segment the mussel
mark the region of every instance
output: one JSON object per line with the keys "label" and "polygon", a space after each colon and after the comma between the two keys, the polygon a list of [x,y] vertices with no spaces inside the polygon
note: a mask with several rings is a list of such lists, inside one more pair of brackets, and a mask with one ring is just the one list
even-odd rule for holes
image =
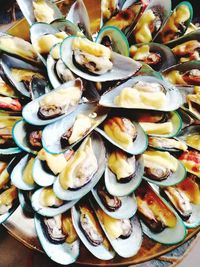
{"label": "mussel", "polygon": [[143,181],[140,186],[136,189],[135,193],[138,206],[138,213],[143,222],[147,225],[150,230],[155,233],[159,233],[163,231],[166,227],[168,227],[172,228],[176,226],[177,221],[176,217],[173,213],[157,195],[152,189],[149,185],[148,183]]}
{"label": "mussel", "polygon": [[93,152],[92,141],[90,137],[89,136],[82,144],[79,149],[78,149],[67,163],[66,166],[59,176],[59,180],[61,185],[63,189],[67,190],[68,189],[76,189],[80,188],[90,182],[90,181],[96,172],[98,168],[98,162],[95,155],[94,150]]}
{"label": "mussel", "polygon": [[115,174],[116,178],[119,183],[127,183],[132,179],[135,177],[136,167],[136,161],[135,156],[129,157],[124,151],[120,150],[116,150],[111,153],[108,158],[108,166],[111,171]]}
{"label": "mussel", "polygon": [[180,3],[173,11],[165,23],[163,27],[159,33],[156,39],[156,41],[163,43],[168,43],[168,42],[176,40],[184,34],[188,27],[192,18],[193,12],[193,11],[192,7],[190,3],[185,1],[185,2]]}
{"label": "mussel", "polygon": [[111,193],[110,195],[105,186],[106,185],[104,185],[100,183],[97,187],[97,193],[104,206],[110,211],[115,211],[120,208],[122,203],[121,202],[120,198],[116,196],[112,196]]}
{"label": "mussel", "polygon": [[137,136],[137,131],[135,126],[128,118],[120,117],[111,117],[104,122],[104,130],[107,135],[114,141],[117,143],[119,143],[122,147],[126,148],[131,145],[136,138]]}
{"label": "mussel", "polygon": [[178,167],[178,163],[176,159],[167,152],[153,151],[148,150],[150,151],[145,151],[145,153],[143,154],[145,170],[145,176],[146,176],[150,179],[158,181],[161,181],[167,179],[170,175],[171,177],[172,173],[177,171]]}
{"label": "mussel", "polygon": [[150,137],[149,136],[148,141],[149,146],[160,150],[177,151],[185,151],[187,150],[187,146],[185,142],[171,138],[159,137]]}

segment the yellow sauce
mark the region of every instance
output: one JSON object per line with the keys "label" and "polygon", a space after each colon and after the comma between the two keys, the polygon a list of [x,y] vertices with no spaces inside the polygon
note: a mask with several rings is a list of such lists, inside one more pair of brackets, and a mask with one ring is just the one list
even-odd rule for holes
{"label": "yellow sauce", "polygon": [[195,147],[195,148],[200,150],[200,134],[190,134],[188,135],[187,135],[186,139],[186,143],[190,146]]}

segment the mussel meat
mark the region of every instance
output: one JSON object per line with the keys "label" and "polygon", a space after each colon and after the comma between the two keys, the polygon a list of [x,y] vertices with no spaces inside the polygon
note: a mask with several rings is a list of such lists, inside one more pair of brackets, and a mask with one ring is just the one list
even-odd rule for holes
{"label": "mussel meat", "polygon": [[55,118],[62,115],[67,112],[70,106],[75,106],[79,101],[81,97],[82,93],[82,88],[80,88],[79,84],[80,80],[77,80],[77,85],[75,81],[75,86],[67,87],[65,88],[63,87],[52,92],[48,94],[41,99],[39,103],[40,106],[38,112],[38,117],[42,120],[47,120]]}
{"label": "mussel meat", "polygon": [[160,181],[167,179],[171,174],[177,170],[178,166],[177,160],[172,156],[171,156],[169,152],[152,151],[148,150],[150,151],[145,151],[143,155],[145,169],[145,175],[149,178],[153,180]]}
{"label": "mussel meat", "polygon": [[158,196],[153,190],[150,185],[146,182],[143,181],[141,185],[136,189],[135,193],[137,201],[138,207],[138,214],[144,223],[149,227],[152,232],[159,233],[163,231],[166,227],[170,227],[171,228],[175,227],[177,222],[176,217],[172,212]]}
{"label": "mussel meat", "polygon": [[61,141],[61,147],[64,148],[67,146],[72,144],[79,140],[85,135],[86,135],[92,126],[94,122],[93,118],[90,117],[90,116],[82,114],[79,114],[76,118],[74,123],[72,127],[71,128],[67,130],[67,132],[63,134],[60,141]]}
{"label": "mussel meat", "polygon": [[121,206],[121,201],[117,196],[113,196],[110,194],[109,193],[106,188],[105,185],[101,184],[100,183],[97,187],[97,193],[103,204],[106,208],[107,209],[112,212],[113,211],[114,211],[118,210]]}
{"label": "mussel meat", "polygon": [[17,189],[14,185],[11,185],[10,187],[3,190],[4,191],[0,193],[0,215],[7,213],[12,207],[14,203],[17,199],[18,196]]}
{"label": "mussel meat", "polygon": [[98,208],[97,211],[97,215],[104,227],[107,234],[111,240],[114,240],[120,238],[125,239],[129,237],[131,235],[132,231],[132,224],[130,219],[116,219],[111,217],[105,213],[102,209]]}
{"label": "mussel meat", "polygon": [[63,189],[67,190],[68,189],[75,190],[85,185],[90,182],[93,176],[96,172],[98,168],[98,163],[92,146],[92,142],[90,137],[89,137],[84,140],[84,141],[79,148],[74,154],[68,161],[64,170],[60,173],[59,178],[60,183]]}
{"label": "mussel meat", "polygon": [[39,200],[41,205],[44,207],[49,207],[56,208],[62,205],[64,202],[57,197],[54,192],[52,188],[48,187],[46,188],[45,188],[41,191],[40,196],[40,200]]}
{"label": "mussel meat", "polygon": [[121,150],[115,150],[109,155],[108,160],[108,166],[113,173],[115,174],[116,178],[119,183],[127,183],[134,178],[136,170],[136,161],[135,156],[133,156],[129,157],[126,152],[125,152]]}
{"label": "mussel meat", "polygon": [[195,40],[190,40],[180,44],[176,46],[172,49],[172,51],[179,60],[180,63],[182,63],[193,60],[199,60],[200,58],[200,43],[199,41],[194,39]]}
{"label": "mussel meat", "polygon": [[136,128],[132,122],[127,118],[123,117],[111,117],[105,121],[103,127],[106,134],[114,141],[122,146],[122,147],[126,148],[130,146],[136,138],[137,136],[137,132]]}
{"label": "mussel meat", "polygon": [[156,148],[160,148],[168,150],[169,148],[169,150],[173,149],[182,151],[186,151],[187,150],[187,146],[184,141],[174,139],[159,137],[149,137],[148,140],[149,146]]}
{"label": "mussel meat", "polygon": [[146,44],[139,47],[132,45],[130,48],[130,56],[135,60],[144,62],[144,63],[149,65],[153,67],[154,66],[159,64],[160,62],[161,64],[161,56],[159,52],[151,51],[150,50],[150,46]]}
{"label": "mussel meat", "polygon": [[192,151],[186,151],[181,154],[179,158],[179,159],[183,164],[185,167],[187,171],[200,177],[200,152],[190,150]]}
{"label": "mussel meat", "polygon": [[125,87],[118,96],[115,97],[114,102],[117,106],[121,107],[132,108],[138,108],[138,107],[142,108],[155,109],[159,109],[166,105],[166,93],[164,88],[161,84],[149,82],[139,81],[131,87]]}
{"label": "mussel meat", "polygon": [[111,60],[111,51],[109,48],[97,43],[94,43],[90,41],[85,38],[75,38],[72,45],[73,53],[73,58],[75,65],[79,68],[83,70],[92,74],[98,75],[103,74],[111,70],[113,66],[113,64]]}

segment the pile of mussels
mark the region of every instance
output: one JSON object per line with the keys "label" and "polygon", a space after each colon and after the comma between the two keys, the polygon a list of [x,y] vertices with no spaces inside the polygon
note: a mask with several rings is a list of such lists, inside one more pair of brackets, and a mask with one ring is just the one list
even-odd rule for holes
{"label": "pile of mussels", "polygon": [[187,229],[200,226],[200,54],[200,32],[191,22],[193,14],[192,6],[186,1],[180,3],[175,9],[171,11],[171,1],[117,0],[101,0],[101,30],[97,33],[91,33],[89,16],[82,0],[78,0],[72,5],[66,19],[52,1],[43,0],[18,0],[19,5],[30,26],[30,42],[4,33],[0,34],[1,63],[0,72],[0,223],[4,222],[15,210],[19,205],[34,216],[37,235],[44,250],[54,261],[63,264],[75,262],[79,254],[80,240],[97,259],[110,260],[117,254],[125,258],[134,256],[142,246],[143,233],[157,242],[164,244],[177,244],[186,237]]}

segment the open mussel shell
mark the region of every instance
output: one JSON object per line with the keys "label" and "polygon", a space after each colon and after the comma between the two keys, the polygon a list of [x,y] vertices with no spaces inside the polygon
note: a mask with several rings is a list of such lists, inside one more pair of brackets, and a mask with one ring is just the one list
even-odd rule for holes
{"label": "open mussel shell", "polygon": [[51,92],[57,91],[61,89],[77,86],[75,87],[79,87],[82,92],[82,81],[79,79],[77,79],[74,81],[67,82],[62,85],[54,90],[28,103],[24,108],[22,112],[24,120],[31,124],[40,126],[49,124],[66,116],[75,110],[77,106],[69,106],[68,110],[62,115],[52,119],[43,120],[38,117],[38,112],[40,105],[40,101],[46,96],[51,94]]}
{"label": "open mussel shell", "polygon": [[[160,133],[156,134],[157,133],[153,134],[148,134],[149,136],[162,137],[169,138],[177,136],[180,131],[182,127],[182,120],[179,114],[177,113],[179,112],[173,111],[175,112],[171,112],[167,113],[168,119],[167,118],[166,122],[171,122],[172,124],[172,129],[171,133],[167,134],[158,134]],[[151,113],[150,111],[150,115],[151,117]],[[142,122],[141,125],[142,127]]]}
{"label": "open mussel shell", "polygon": [[[116,97],[121,93],[124,88],[133,86],[138,82],[142,80],[143,82],[160,84],[165,89],[166,93],[166,103],[163,107],[159,109],[151,108],[152,111],[153,110],[168,111],[172,111],[178,109],[182,104],[182,98],[180,93],[177,88],[165,80],[163,80],[150,76],[143,76],[141,79],[141,76],[137,76],[139,77],[134,77],[129,79],[129,80],[124,83],[121,84],[112,90],[108,92],[101,96],[101,98],[99,104],[103,106],[115,108],[119,108],[120,107],[115,104],[114,101],[115,97]],[[136,105],[133,109],[141,109],[141,105],[139,103],[137,107]],[[124,106],[120,108],[127,108]],[[142,107],[142,110],[146,108]],[[146,109],[151,109],[148,107]]]}
{"label": "open mussel shell", "polygon": [[37,190],[33,193],[33,194],[31,198],[31,203],[34,210],[34,211],[43,216],[49,217],[53,217],[59,214],[63,213],[68,210],[75,205],[78,200],[68,201],[64,202],[61,206],[55,207],[46,207],[42,205],[41,206],[40,200],[40,196],[42,192],[45,189],[41,188]]}
{"label": "open mussel shell", "polygon": [[[116,253],[112,250],[108,250],[103,244],[101,244],[97,246],[92,245],[86,236],[86,235],[81,227],[80,222],[81,213],[80,212],[79,206],[78,204],[74,206],[73,206],[71,210],[73,224],[76,231],[79,237],[85,246],[95,257],[100,259],[103,260],[110,260],[114,258],[115,254]],[[96,220],[98,219],[96,218],[95,218]],[[90,205],[89,207],[91,208]],[[97,223],[98,225],[98,220]]]}
{"label": "open mussel shell", "polygon": [[95,128],[95,131],[102,135],[105,138],[111,143],[116,146],[128,153],[132,155],[136,155],[141,154],[145,151],[148,145],[148,141],[147,136],[140,125],[138,123],[134,122],[132,122],[136,129],[137,135],[135,140],[133,141],[131,146],[127,148],[125,148],[119,144],[109,137],[103,129],[99,128],[100,127]]}
{"label": "open mussel shell", "polygon": [[[168,188],[161,188],[160,187],[159,192],[179,214],[183,219],[184,224],[188,228],[192,228],[196,227],[200,225],[200,214],[199,193],[199,188],[198,190],[199,184],[199,178],[193,175],[189,176],[189,173],[187,177],[182,183],[181,183],[177,185],[177,187],[172,188],[171,186],[170,191],[164,191]],[[193,202],[197,201],[197,203]],[[178,191],[173,191],[176,190]]]}
{"label": "open mussel shell", "polygon": [[[140,18],[137,23],[135,28],[133,30],[132,35],[134,35],[135,42],[138,43],[147,42],[151,42],[155,37],[162,27],[162,26],[169,15],[171,11],[171,0],[166,0],[168,1],[161,2],[158,0],[151,0],[149,4]],[[156,26],[153,32],[151,32],[151,36],[152,37],[146,38],[149,34],[150,36],[149,31],[152,31],[151,30],[151,25],[148,24],[148,22],[145,24],[141,24],[141,20],[142,22],[146,16],[147,13],[148,15],[149,10],[152,10],[155,16],[155,17],[153,20],[153,24],[156,24],[153,26]],[[143,26],[142,31],[144,39],[140,37],[141,38],[136,38],[136,34],[139,28],[139,27]],[[145,28],[149,29],[147,30],[145,32]]]}
{"label": "open mussel shell", "polygon": [[[169,16],[158,33],[155,39],[159,42],[162,43],[166,43],[167,45],[171,45],[170,44],[180,40],[182,37],[180,36],[184,35],[188,28],[190,24],[193,17],[193,8],[190,2],[186,1],[183,1],[178,4],[170,14]],[[172,21],[170,26],[169,21],[178,8],[182,7],[180,6],[185,6],[187,7],[190,14],[188,20],[183,23],[183,22],[180,23],[177,19],[177,23],[175,27],[173,27],[173,22]],[[179,34],[179,36],[173,36],[172,34],[175,29],[176,31],[178,27],[178,32],[174,32]],[[167,34],[171,34],[172,36],[169,40],[165,39]],[[164,26],[169,25],[169,27],[171,26],[171,29]],[[181,22],[180,16],[179,19]],[[174,21],[176,18],[175,16]]]}
{"label": "open mussel shell", "polygon": [[18,190],[18,196],[20,205],[24,213],[28,216],[33,217],[34,215],[34,211],[32,207],[30,198],[31,198],[32,193],[33,192],[29,191]]}
{"label": "open mussel shell", "polygon": [[159,62],[156,64],[150,64],[152,68],[156,71],[162,71],[170,67],[171,66],[176,64],[176,59],[170,48],[165,45],[158,43],[157,43],[151,42],[153,43],[149,43],[137,44],[136,47],[141,48],[139,47],[145,46],[149,46],[149,52],[151,53],[155,53],[159,55],[160,57],[160,62]]}
{"label": "open mussel shell", "polygon": [[[173,83],[173,79],[172,81],[171,78],[168,78],[168,74],[172,71],[179,71],[181,75],[190,71],[194,69],[196,70],[200,70],[200,60],[195,60],[187,62],[180,64],[178,64],[167,69],[162,72],[162,74],[165,78],[169,80],[169,82]],[[187,85],[193,85],[193,82],[191,83],[187,81],[183,81],[183,78],[182,81],[179,79],[179,83],[177,85],[179,86],[183,86],[183,89],[180,87],[180,91],[183,90],[184,88],[185,85],[187,90]],[[197,79],[194,84],[196,85],[200,84]],[[190,89],[189,87],[188,90]]]}
{"label": "open mussel shell", "polygon": [[[200,125],[189,125],[189,126],[184,128],[177,137],[179,139],[185,141],[188,146],[192,148],[200,151]],[[192,139],[189,143],[189,138],[195,135],[197,137],[196,139],[192,141]]]}
{"label": "open mussel shell", "polygon": [[[33,45],[33,47],[37,47],[37,43],[38,39],[45,35],[50,34],[54,35],[55,34],[59,32],[59,30],[55,28],[50,24],[44,23],[35,23],[31,26],[30,31],[30,35],[31,41]],[[39,54],[38,55],[44,64],[46,65],[46,60],[45,55],[40,54],[37,50],[35,51]]]}
{"label": "open mussel shell", "polygon": [[[174,152],[178,152],[187,150],[187,145],[183,142],[179,140],[176,139],[178,138],[173,138],[157,137],[149,137],[149,147],[153,148],[157,150],[164,151]],[[173,142],[176,142],[176,144],[175,146]]]}
{"label": "open mussel shell", "polygon": [[[32,190],[36,188],[38,186],[35,183],[31,184],[26,183],[24,180],[23,174],[26,167],[30,158],[29,154],[27,154],[19,160],[19,161],[13,169],[11,173],[11,180],[14,185],[18,188],[22,190],[28,191],[26,190]],[[32,170],[30,170],[30,173],[32,173]]]}
{"label": "open mussel shell", "polygon": [[112,195],[121,197],[126,196],[127,196],[133,193],[136,188],[138,187],[142,180],[142,178],[144,171],[144,165],[143,161],[142,156],[136,156],[135,167],[135,172],[133,177],[129,182],[125,183],[121,183],[117,181],[117,177],[109,168],[107,163],[104,176],[105,178],[105,185],[108,192]]}
{"label": "open mussel shell", "polygon": [[32,71],[36,73],[43,74],[43,69],[41,72],[41,68],[39,68],[28,63],[20,59],[4,54],[1,57],[1,65],[5,74],[12,85],[16,88],[18,92],[24,96],[29,97],[30,97],[30,93],[26,88],[23,82],[19,82],[16,80],[15,79],[12,74],[12,69],[16,69],[23,70]]}
{"label": "open mussel shell", "polygon": [[71,7],[67,15],[66,19],[77,25],[82,32],[88,39],[92,40],[92,35],[90,29],[90,21],[88,13],[84,3],[82,0],[77,0]]}
{"label": "open mussel shell", "polygon": [[[78,198],[80,198],[87,194],[98,182],[102,176],[104,172],[105,168],[105,149],[103,141],[101,137],[96,133],[92,133],[88,138],[91,138],[92,147],[97,161],[98,167],[97,171],[95,173],[89,182],[83,186],[76,189],[77,190],[73,190],[67,189],[69,190],[64,190],[61,185],[58,177],[53,186],[53,189],[57,197],[63,200],[74,200]],[[83,142],[87,141],[85,139]]]}
{"label": "open mussel shell", "polygon": [[54,261],[60,264],[65,265],[70,264],[76,261],[76,260],[79,255],[79,240],[74,241],[72,244],[67,244],[66,242],[62,244],[53,244],[53,243],[49,241],[44,232],[42,220],[43,220],[41,216],[37,214],[35,214],[34,223],[35,221],[35,227],[37,234],[37,235],[42,246],[47,255]]}
{"label": "open mussel shell", "polygon": [[[144,179],[149,182],[155,184],[159,186],[170,186],[175,185],[179,183],[183,180],[185,179],[186,175],[186,170],[183,164],[177,159],[177,164],[178,164],[177,168],[175,172],[171,172],[167,178],[165,180],[159,181],[154,180],[149,178],[144,174],[143,179]],[[165,153],[164,151],[163,153]]]}
{"label": "open mussel shell", "polygon": [[176,40],[174,40],[167,44],[170,48],[174,48],[176,46],[188,41],[195,40],[200,41],[200,29],[198,29],[190,33],[184,35]]}
{"label": "open mussel shell", "polygon": [[103,74],[99,75],[94,75],[87,73],[76,67],[73,61],[73,52],[72,45],[75,38],[80,38],[82,37],[70,36],[64,40],[61,45],[61,58],[65,64],[72,72],[81,77],[87,80],[97,82],[101,82],[117,80],[122,80],[127,78],[133,75],[140,69],[141,65],[141,64],[127,57],[121,55],[115,52],[111,52],[111,60],[113,64],[112,70]]}
{"label": "open mussel shell", "polygon": [[97,189],[98,185],[92,189],[92,192],[93,196],[100,207],[103,211],[111,217],[118,219],[123,219],[130,218],[136,213],[137,209],[137,205],[136,200],[134,194],[131,194],[127,196],[119,197],[118,197],[121,202],[121,206],[115,210],[111,211],[106,207],[99,196]]}
{"label": "open mussel shell", "polygon": [[167,201],[160,196],[155,190],[157,190],[157,188],[153,187],[153,191],[167,207],[173,212],[176,217],[177,223],[176,221],[176,226],[172,228],[168,227],[163,230],[163,231],[159,233],[155,233],[151,231],[149,227],[142,221],[141,220],[142,229],[145,235],[146,235],[151,239],[159,243],[167,245],[171,245],[176,244],[180,242],[185,239],[187,232],[187,230],[182,220],[178,214],[175,211],[167,202]]}
{"label": "open mussel shell", "polygon": [[[56,72],[56,65],[60,55],[59,56],[60,48],[60,43],[55,45],[51,48],[49,55],[48,55],[46,63],[48,76],[51,83],[54,89],[58,87],[62,84]],[[53,53],[56,49],[57,50],[59,51],[57,56],[59,57],[55,59]]]}
{"label": "open mussel shell", "polygon": [[143,237],[141,226],[139,221],[136,215],[130,218],[131,227],[131,233],[129,237],[125,238],[121,238],[111,239],[105,228],[103,223],[101,219],[101,208],[93,203],[92,204],[92,205],[94,209],[101,226],[104,232],[112,246],[116,253],[120,256],[124,258],[128,258],[133,256],[136,255],[142,245]]}
{"label": "open mussel shell", "polygon": [[112,49],[112,51],[113,51],[127,57],[129,56],[129,46],[128,41],[126,38],[126,37],[123,32],[118,29],[117,27],[111,26],[105,26],[107,27],[103,27],[98,34],[97,39],[96,37],[96,42],[108,47]]}
{"label": "open mussel shell", "polygon": [[[33,1],[38,2],[34,0],[17,0],[17,2],[24,16],[30,25],[37,21],[34,14]],[[56,20],[55,19],[63,17],[60,11],[56,5],[53,1],[44,0],[45,4],[54,11],[54,18],[52,19]],[[48,20],[47,22],[49,22]],[[44,7],[45,9],[45,6]]]}
{"label": "open mussel shell", "polygon": [[[97,107],[96,104],[80,104],[75,111],[65,118],[62,119],[45,127],[45,128],[42,135],[42,140],[43,146],[49,153],[56,154],[61,153],[73,147],[85,137],[92,132],[93,129],[95,128],[106,118],[107,114],[107,109],[101,108],[102,107]],[[62,148],[61,143],[61,139],[62,135],[66,133],[73,125],[76,119],[76,117],[80,114],[82,114],[92,118],[93,116],[94,118],[94,123],[92,123],[91,128],[85,133],[83,133],[82,137],[78,139],[75,143],[71,144],[72,145],[68,144],[65,148]]]}
{"label": "open mussel shell", "polygon": [[33,178],[36,184],[43,187],[51,186],[55,181],[57,177],[53,172],[47,172],[44,167],[43,162],[37,156],[34,161],[33,168],[32,172]]}
{"label": "open mussel shell", "polygon": [[7,33],[0,33],[0,50],[11,55],[13,55],[28,61],[33,63],[35,64],[39,64],[40,62],[38,58],[37,54],[34,50],[32,44],[25,40],[21,38],[6,34]]}
{"label": "open mussel shell", "polygon": [[[20,120],[21,118],[22,117],[12,116],[8,116],[7,112],[6,114],[2,113],[0,115],[0,128],[1,130],[0,135],[2,140],[2,144],[0,146],[0,154],[3,155],[8,155],[17,154],[21,152],[21,150],[15,143],[11,135],[12,133],[12,128],[16,122]],[[9,136],[11,137],[7,140],[6,141],[8,135],[9,138]],[[4,134],[5,136],[5,140],[4,139]],[[5,142],[4,144],[4,140]]]}
{"label": "open mussel shell", "polygon": [[15,123],[12,130],[12,134],[15,142],[20,149],[28,153],[30,153],[37,154],[37,150],[35,150],[29,146],[31,145],[29,144],[28,143],[26,128],[28,125],[23,119]]}
{"label": "open mussel shell", "polygon": [[60,18],[62,19],[57,19],[52,22],[51,23],[52,26],[60,31],[64,31],[65,32],[69,35],[75,35],[79,36],[83,35],[81,31],[76,24],[75,24],[68,20],[64,18]]}

